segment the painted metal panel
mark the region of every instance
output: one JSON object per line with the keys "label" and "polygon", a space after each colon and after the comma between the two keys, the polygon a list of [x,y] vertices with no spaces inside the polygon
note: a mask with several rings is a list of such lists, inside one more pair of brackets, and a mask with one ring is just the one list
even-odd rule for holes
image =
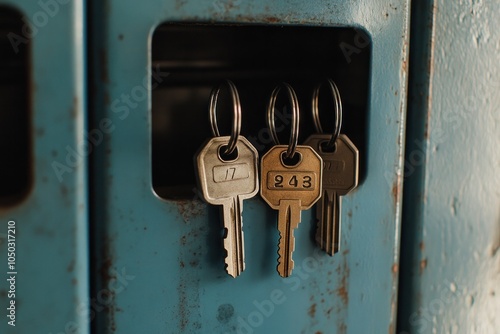
{"label": "painted metal panel", "polygon": [[500,301],[499,297],[500,277],[500,194],[498,190],[500,185],[499,169],[500,119],[499,105],[500,71],[500,32],[497,28],[500,10],[499,1],[464,2],[426,1],[414,3],[412,20],[415,30],[412,40],[409,125],[407,141],[404,215],[402,243],[402,274],[401,281],[399,329],[404,333],[498,333],[500,326]]}
{"label": "painted metal panel", "polygon": [[[88,333],[88,322],[84,305],[88,298],[87,182],[85,157],[68,157],[72,149],[79,151],[79,146],[84,140],[83,134],[85,113],[84,76],[84,42],[83,1],[42,1],[38,2],[23,0],[9,1],[1,0],[0,6],[11,6],[23,14],[26,25],[21,39],[27,38],[30,42],[31,66],[30,98],[31,104],[32,126],[33,186],[28,196],[14,207],[2,207],[0,214],[0,257],[1,261],[0,298],[1,313],[0,333]],[[15,299],[10,297],[11,284],[7,282],[8,275],[6,234],[8,221],[16,221]],[[11,300],[15,300],[16,310],[15,327],[8,325],[7,308]],[[59,169],[54,169],[54,162]]]}
{"label": "painted metal panel", "polygon": [[[95,6],[92,15],[100,18],[94,30],[96,103],[93,127],[98,128],[101,121],[107,124],[104,142],[97,147],[93,170],[94,225],[96,236],[94,271],[98,280],[93,293],[111,292],[108,298],[102,298],[95,328],[97,332],[135,333],[142,331],[169,333],[336,333],[391,332],[395,331],[401,204],[401,177],[406,101],[408,26],[408,1],[360,1],[353,3],[338,1],[315,1],[233,2],[148,0],[142,2],[109,0]],[[276,273],[276,215],[259,199],[245,201],[246,271],[235,280],[226,275],[218,257],[219,238],[217,210],[196,200],[166,201],[154,195],[151,178],[151,95],[124,105],[122,96],[131,94],[149,80],[151,34],[155,27],[166,21],[239,22],[265,24],[348,26],[362,28],[369,32],[373,42],[369,110],[367,166],[368,173],[359,188],[343,200],[343,252],[331,258],[318,252],[309,237],[314,212],[303,213],[302,223],[296,234],[295,271],[292,278],[283,281]]]}

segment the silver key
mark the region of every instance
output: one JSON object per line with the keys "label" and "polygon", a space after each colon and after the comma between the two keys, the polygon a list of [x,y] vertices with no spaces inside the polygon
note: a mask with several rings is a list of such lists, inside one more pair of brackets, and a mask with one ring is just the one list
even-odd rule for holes
{"label": "silver key", "polygon": [[305,143],[313,147],[323,159],[323,177],[322,181],[323,193],[321,200],[317,203],[317,214],[318,226],[316,236],[317,244],[331,256],[338,252],[340,248],[341,222],[341,196],[345,195],[358,186],[359,162],[359,152],[356,147],[346,135],[340,134],[335,143],[335,149],[332,153],[322,149],[322,144],[327,142],[331,139],[331,135],[316,134],[308,138]]}
{"label": "silver key", "polygon": [[244,256],[244,242],[242,226],[242,216],[243,200],[253,197],[257,194],[259,189],[258,178],[258,152],[246,138],[239,136],[236,148],[237,157],[232,160],[227,161],[222,158],[224,149],[229,141],[229,136],[213,137],[201,150],[197,156],[197,165],[199,182],[204,199],[209,203],[215,205],[222,205],[223,213],[223,223],[225,230],[223,244],[227,253],[225,260],[227,274],[236,277],[245,269]]}
{"label": "silver key", "polygon": [[294,265],[292,254],[295,248],[295,238],[293,233],[301,221],[301,211],[311,208],[321,195],[322,161],[320,156],[309,146],[297,146],[295,154],[299,154],[300,160],[295,166],[286,165],[283,158],[289,146],[283,145],[276,145],[262,157],[261,166],[261,196],[273,209],[279,210],[278,221],[278,229],[280,233],[279,248],[278,252],[279,256],[277,270],[281,277],[287,277],[291,275]]}

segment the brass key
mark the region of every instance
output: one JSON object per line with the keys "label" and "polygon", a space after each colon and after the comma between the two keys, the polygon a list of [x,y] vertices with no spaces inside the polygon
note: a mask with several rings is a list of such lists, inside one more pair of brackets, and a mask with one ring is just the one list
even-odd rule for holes
{"label": "brass key", "polygon": [[261,196],[273,209],[279,210],[278,221],[278,229],[280,233],[279,248],[278,252],[279,256],[277,270],[282,277],[290,276],[294,265],[292,254],[295,248],[295,240],[293,232],[298,226],[301,220],[301,211],[309,209],[314,205],[321,195],[322,163],[321,157],[309,146],[297,146],[295,154],[299,156],[299,162],[295,165],[287,165],[285,158],[287,145],[277,145],[262,157],[261,186]]}
{"label": "brass key", "polygon": [[[281,86],[276,87],[271,96],[267,111],[267,123],[273,139],[276,145],[269,150],[261,159],[261,196],[273,209],[279,210],[278,221],[278,228],[280,235],[278,255],[279,254],[277,270],[281,277],[287,277],[291,275],[294,265],[292,254],[295,248],[295,242],[294,231],[298,226],[301,220],[301,211],[311,208],[321,195],[322,163],[321,157],[309,146],[297,146],[299,126],[299,114],[298,101],[295,93],[290,85],[285,83]],[[292,113],[292,126],[289,145],[279,145],[274,120],[274,109],[278,94],[282,86],[286,89],[290,101]]]}

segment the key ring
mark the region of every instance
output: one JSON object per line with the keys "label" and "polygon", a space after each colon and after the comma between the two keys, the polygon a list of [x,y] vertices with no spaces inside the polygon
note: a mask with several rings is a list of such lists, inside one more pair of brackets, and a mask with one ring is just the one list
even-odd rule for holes
{"label": "key ring", "polygon": [[[327,82],[331,91],[334,101],[334,105],[335,119],[334,128],[331,139],[327,144],[327,148],[333,149],[340,132],[342,124],[342,104],[340,94],[338,89],[336,85],[332,79],[327,79]],[[319,93],[323,83],[319,83],[313,92],[312,105],[312,109],[313,119],[317,133],[323,133],[321,122],[319,116]]]}
{"label": "key ring", "polygon": [[214,136],[219,138],[220,134],[217,124],[216,106],[217,104],[219,94],[222,87],[225,83],[227,85],[231,94],[233,105],[234,115],[232,128],[230,138],[228,142],[227,147],[224,153],[228,155],[233,153],[236,147],[238,139],[240,134],[241,128],[241,105],[238,92],[233,82],[229,80],[225,80],[225,81],[218,86],[219,87],[213,89],[210,96],[209,115],[213,137]]}
{"label": "key ring", "polygon": [[291,130],[289,143],[285,158],[291,158],[295,155],[296,149],[298,143],[299,125],[299,105],[297,97],[295,92],[291,86],[287,83],[283,83],[277,86],[273,91],[271,95],[267,110],[267,124],[271,134],[273,140],[276,145],[279,145],[279,141],[276,130],[274,116],[274,111],[277,98],[280,91],[283,86],[286,90],[289,98],[289,100],[292,110],[292,126]]}

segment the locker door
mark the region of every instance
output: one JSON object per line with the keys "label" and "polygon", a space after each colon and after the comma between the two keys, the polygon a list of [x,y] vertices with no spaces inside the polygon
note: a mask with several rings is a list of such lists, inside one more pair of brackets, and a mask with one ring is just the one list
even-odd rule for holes
{"label": "locker door", "polygon": [[500,326],[500,304],[498,293],[500,283],[499,266],[500,226],[498,146],[500,142],[499,119],[500,81],[499,44],[500,32],[492,26],[499,18],[499,3],[494,1],[462,4],[440,1],[414,1],[412,19],[417,32],[412,39],[410,100],[409,109],[405,177],[405,200],[402,236],[402,269],[398,326],[402,332],[419,333],[497,333]]}
{"label": "locker door", "polygon": [[[92,224],[95,235],[92,296],[97,297],[95,329],[100,333],[148,331],[158,333],[383,333],[395,330],[401,208],[402,170],[406,98],[409,1],[359,1],[347,4],[341,1],[286,2],[194,1],[149,0],[140,2],[108,0],[93,4],[92,13],[95,24],[92,29],[94,102],[91,129],[102,129],[104,136],[92,163]],[[196,196],[191,153],[211,133],[203,111],[213,82],[233,75],[247,101],[256,101],[243,120],[248,135],[264,148],[269,142],[259,136],[265,116],[265,101],[275,80],[286,78],[295,82],[304,105],[302,112],[307,113],[309,91],[316,78],[310,74],[329,74],[338,82],[345,100],[347,131],[360,147],[362,175],[358,189],[343,199],[341,252],[332,257],[320,253],[314,243],[314,210],[304,212],[296,234],[295,269],[290,279],[281,279],[276,272],[277,248],[276,214],[259,198],[245,201],[243,214],[246,249],[246,270],[235,280],[224,272],[218,210],[205,204]],[[316,62],[303,49],[315,45],[330,45],[322,56],[315,49]],[[246,60],[241,37],[246,36],[253,57]],[[292,41],[288,52],[272,46],[288,40]],[[304,134],[312,132],[312,123],[305,121],[302,130]],[[276,52],[284,58],[283,62],[273,60]],[[270,57],[261,57],[267,49]]]}
{"label": "locker door", "polygon": [[2,159],[0,193],[0,259],[1,263],[0,298],[1,311],[0,333],[88,333],[88,323],[86,308],[88,292],[87,197],[86,156],[82,148],[85,139],[83,134],[85,122],[84,67],[83,1],[2,1],[0,3],[0,119]]}

